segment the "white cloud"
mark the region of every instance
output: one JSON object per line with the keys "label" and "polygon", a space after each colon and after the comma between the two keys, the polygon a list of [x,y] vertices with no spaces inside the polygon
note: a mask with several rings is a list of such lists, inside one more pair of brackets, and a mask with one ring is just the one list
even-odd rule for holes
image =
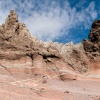
{"label": "white cloud", "polygon": [[91,2],[88,7],[84,8],[80,11],[77,11],[75,7],[72,8],[69,3],[68,1],[64,1],[63,7],[62,8],[58,0],[52,0],[52,3],[51,0],[43,0],[45,1],[39,0],[25,0],[25,1],[21,3],[21,0],[20,2],[16,0],[7,0],[6,2],[4,1],[0,1],[0,25],[3,21],[4,22],[5,17],[7,17],[7,15],[10,11],[9,10],[13,9],[17,10],[17,12],[19,16],[19,20],[23,22],[27,25],[30,32],[34,37],[35,34],[35,36],[44,41],[50,40],[54,40],[61,37],[62,36],[66,34],[69,34],[71,29],[82,26],[83,28],[87,29],[91,23],[97,16],[97,11],[95,9],[95,2]]}

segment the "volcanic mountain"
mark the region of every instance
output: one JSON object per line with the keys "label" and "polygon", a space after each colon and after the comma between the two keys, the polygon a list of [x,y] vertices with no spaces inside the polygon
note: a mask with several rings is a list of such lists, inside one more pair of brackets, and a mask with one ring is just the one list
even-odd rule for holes
{"label": "volcanic mountain", "polygon": [[0,100],[54,100],[99,100],[100,98],[100,88],[98,91],[100,80],[100,20],[97,20],[93,22],[90,32],[88,40],[84,39],[81,43],[74,45],[72,42],[64,44],[59,43],[55,42],[43,42],[39,40],[35,37],[30,35],[30,33],[25,24],[18,21],[18,18],[15,11],[12,10],[9,15],[5,22],[5,23],[0,26],[0,85],[1,83],[0,90]]}

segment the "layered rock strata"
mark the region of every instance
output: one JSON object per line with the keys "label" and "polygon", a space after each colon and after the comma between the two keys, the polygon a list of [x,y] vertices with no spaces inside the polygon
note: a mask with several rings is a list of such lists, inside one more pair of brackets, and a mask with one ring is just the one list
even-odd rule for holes
{"label": "layered rock strata", "polygon": [[16,76],[20,74],[27,75],[40,75],[45,76],[51,78],[55,77],[56,78],[60,78],[61,80],[72,79],[77,79],[82,76],[86,77],[92,74],[95,76],[96,75],[100,75],[100,34],[99,30],[100,26],[100,21],[95,21],[92,26],[92,28],[89,35],[89,40],[84,40],[82,43],[75,45],[71,42],[66,44],[60,44],[56,42],[43,42],[34,37],[31,36],[29,31],[24,23],[22,23],[18,22],[18,18],[15,11],[12,10],[5,23],[0,26],[0,73],[2,74],[6,74],[4,73],[14,76]]}

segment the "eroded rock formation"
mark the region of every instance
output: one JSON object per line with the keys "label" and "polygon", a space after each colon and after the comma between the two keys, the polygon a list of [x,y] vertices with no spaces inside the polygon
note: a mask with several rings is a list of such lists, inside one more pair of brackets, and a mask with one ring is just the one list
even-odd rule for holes
{"label": "eroded rock formation", "polygon": [[[92,26],[92,28],[89,35],[89,40],[84,40],[83,43],[82,43],[75,45],[71,42],[66,44],[60,44],[56,42],[43,42],[39,40],[35,37],[32,37],[29,32],[25,24],[18,22],[18,18],[15,11],[12,10],[5,23],[0,26],[0,63],[1,67],[0,69],[2,73],[10,73],[8,72],[15,74],[23,73],[24,74],[31,74],[36,75],[38,74],[50,77],[58,77],[62,80],[66,80],[68,78],[77,79],[77,76],[80,75],[88,75],[91,73],[100,74],[100,61],[100,29],[99,31],[100,25],[100,21],[95,21]],[[94,57],[94,56],[97,57],[98,55],[98,59],[90,59]],[[7,71],[2,71],[5,70]]]}
{"label": "eroded rock formation", "polygon": [[89,53],[91,57],[96,57],[94,58],[100,59],[100,20],[97,20],[93,22],[90,32],[89,36],[88,34],[89,40],[83,40],[83,43],[85,51]]}
{"label": "eroded rock formation", "polygon": [[29,31],[24,23],[20,23],[17,16],[15,11],[12,10],[5,23],[0,26],[0,100],[95,100],[100,99],[100,45],[100,20],[94,21],[93,25],[92,23],[92,28],[89,35],[89,40],[83,40],[83,42],[75,45],[72,42],[65,44],[50,41],[48,42],[43,42],[34,37],[31,36]]}

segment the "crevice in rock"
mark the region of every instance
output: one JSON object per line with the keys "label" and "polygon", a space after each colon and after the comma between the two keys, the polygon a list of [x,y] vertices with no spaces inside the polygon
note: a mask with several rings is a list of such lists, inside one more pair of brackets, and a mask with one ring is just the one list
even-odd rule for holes
{"label": "crevice in rock", "polygon": [[43,57],[44,59],[49,58],[60,58],[58,56],[54,55],[43,55]]}
{"label": "crevice in rock", "polygon": [[42,55],[45,62],[52,62],[52,58],[53,59],[55,58],[60,59],[60,57],[53,55]]}
{"label": "crevice in rock", "polygon": [[33,54],[29,54],[26,56],[29,56],[31,58],[32,62],[32,67],[33,65]]}

